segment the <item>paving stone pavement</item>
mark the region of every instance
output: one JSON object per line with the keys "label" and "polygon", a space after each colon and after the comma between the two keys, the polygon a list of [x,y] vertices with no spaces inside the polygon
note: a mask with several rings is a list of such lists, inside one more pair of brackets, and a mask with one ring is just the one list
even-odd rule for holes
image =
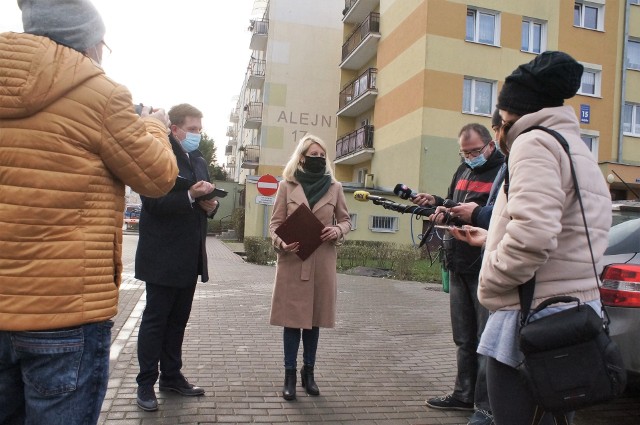
{"label": "paving stone pavement", "polygon": [[[270,326],[268,322],[274,268],[246,263],[222,242],[212,237],[207,240],[211,281],[198,285],[183,347],[184,373],[189,380],[204,388],[207,395],[200,397],[187,397],[158,391],[159,411],[145,413],[136,406],[137,334],[144,303],[144,284],[133,277],[133,254],[137,238],[125,234],[124,255],[127,259],[118,314],[115,318],[109,385],[99,422],[103,425],[201,424],[242,424],[251,423],[274,424],[368,424],[401,425],[466,424],[469,413],[433,410],[425,407],[424,399],[451,392],[455,375],[455,351],[451,337],[448,296],[433,284],[339,274],[338,314],[336,329],[321,329],[315,376],[322,394],[318,397],[308,397],[298,383],[298,399],[289,403],[280,397],[283,378],[281,328]],[[635,424],[640,423],[640,397],[634,396],[579,413],[574,425]]]}

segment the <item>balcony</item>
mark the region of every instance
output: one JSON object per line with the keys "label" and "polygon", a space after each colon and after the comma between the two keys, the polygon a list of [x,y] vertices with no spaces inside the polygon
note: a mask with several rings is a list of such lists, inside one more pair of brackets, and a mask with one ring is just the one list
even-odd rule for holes
{"label": "balcony", "polygon": [[230,138],[227,143],[227,146],[236,146],[237,144],[237,138],[233,137],[234,138]]}
{"label": "balcony", "polygon": [[232,145],[226,145],[225,148],[225,156],[232,156],[234,154],[234,150]]}
{"label": "balcony", "polygon": [[263,102],[251,102],[246,104],[244,108],[245,114],[243,127],[247,129],[257,129],[261,127],[262,121],[262,112]]}
{"label": "balcony", "polygon": [[241,168],[248,169],[255,169],[259,166],[260,147],[256,145],[246,145],[239,149],[242,151],[241,160]]}
{"label": "balcony", "polygon": [[345,7],[343,10],[343,22],[355,24],[361,22],[369,13],[373,11],[378,7],[380,0],[345,0]]}
{"label": "balcony", "polygon": [[378,92],[376,86],[377,68],[369,68],[357,78],[351,82],[340,92],[339,101],[339,109],[336,115],[346,117],[355,117],[372,108],[373,108]]}
{"label": "balcony", "polygon": [[344,136],[337,140],[336,145],[336,164],[357,164],[371,160],[375,151],[373,147],[373,141],[374,127],[371,125],[366,125]]}
{"label": "balcony", "polygon": [[250,44],[250,49],[255,50],[262,51],[266,50],[268,34],[269,20],[251,20],[250,23],[249,29],[252,33]]}
{"label": "balcony", "polygon": [[252,57],[249,64],[248,69],[248,73],[247,88],[254,89],[261,89],[264,83],[265,76],[266,60],[259,60]]}
{"label": "balcony", "polygon": [[368,61],[376,55],[379,41],[381,37],[379,30],[380,24],[380,17],[379,13],[371,13],[366,18],[352,33],[342,47],[342,61],[339,68],[346,69],[357,70],[362,68]]}
{"label": "balcony", "polygon": [[235,164],[226,164],[225,169],[225,170],[227,174],[227,181],[234,181],[235,179],[235,172],[236,168]]}
{"label": "balcony", "polygon": [[233,110],[230,112],[229,122],[234,123],[238,123],[239,121],[239,115],[237,111]]}
{"label": "balcony", "polygon": [[237,136],[237,132],[235,128],[235,126],[228,126],[227,133],[226,131],[226,136],[231,137],[229,138],[234,138]]}

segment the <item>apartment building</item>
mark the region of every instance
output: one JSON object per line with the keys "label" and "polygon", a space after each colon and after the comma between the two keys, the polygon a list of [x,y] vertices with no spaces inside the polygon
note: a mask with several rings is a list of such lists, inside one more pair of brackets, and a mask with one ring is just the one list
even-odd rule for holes
{"label": "apartment building", "polygon": [[[336,175],[345,188],[353,225],[352,239],[412,243],[422,228],[412,215],[390,211],[372,203],[355,201],[352,193],[359,189],[403,203],[391,190],[400,182],[417,191],[445,195],[455,168],[459,164],[457,132],[466,123],[478,122],[488,126],[503,80],[517,66],[545,50],[565,50],[586,67],[578,95],[568,101],[580,118],[582,135],[608,180],[614,199],[635,198],[640,189],[640,0],[546,0],[526,1],[496,0],[351,0],[322,2],[321,6],[304,1],[270,0],[265,16],[270,25],[263,39],[266,49],[255,51],[251,60],[265,60],[265,83],[254,99],[245,87],[236,111],[240,116],[252,101],[263,101],[262,114],[280,133],[269,137],[271,127],[252,133],[255,137],[243,145],[261,152],[251,173],[235,173],[240,182],[248,174],[248,182],[267,172],[277,176],[293,148],[294,135],[305,111],[333,124],[318,135],[328,142],[335,140]],[[300,43],[302,56],[316,56],[318,45],[300,40],[301,15],[323,23],[313,26],[312,34],[326,42],[321,44],[328,60],[316,62],[317,67],[293,66],[278,60],[278,46],[284,43]],[[270,77],[280,81],[302,81],[298,99],[306,108],[276,106],[277,92],[267,89]],[[259,235],[267,216],[251,218],[247,233]],[[316,89],[323,102],[310,104],[306,91]],[[336,17],[340,33],[336,41],[333,24],[317,16]],[[252,184],[247,184],[247,204],[252,203]],[[289,19],[279,19],[277,10],[287,10]],[[315,7],[313,16],[308,13],[307,7]],[[330,78],[337,78],[331,87]]]}
{"label": "apartment building", "polygon": [[340,15],[344,0],[272,0],[265,2],[263,16],[250,21],[249,29],[252,34],[250,45],[251,53],[246,76],[236,106],[231,114],[231,123],[227,134],[230,138],[227,149],[227,169],[239,183],[245,183],[245,236],[265,236],[267,223],[271,213],[269,197],[261,196],[255,187],[258,177],[268,174],[279,177],[298,141],[306,134],[311,133],[325,140],[330,148],[328,155],[333,159],[337,124],[336,111],[338,102],[335,93],[340,77],[338,68],[342,30]]}

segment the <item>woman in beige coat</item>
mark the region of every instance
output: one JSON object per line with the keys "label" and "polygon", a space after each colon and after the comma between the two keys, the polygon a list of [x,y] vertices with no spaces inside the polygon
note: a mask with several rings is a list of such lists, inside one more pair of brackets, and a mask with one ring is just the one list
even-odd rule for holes
{"label": "woman in beige coat", "polygon": [[[301,139],[283,171],[283,178],[277,193],[270,225],[271,238],[278,255],[274,289],[272,300],[270,324],[284,327],[283,336],[285,377],[282,397],[287,400],[294,400],[296,396],[296,360],[301,337],[303,342],[303,366],[300,371],[302,385],[309,395],[320,395],[314,377],[314,368],[320,327],[332,328],[335,324],[337,286],[336,265],[336,245],[342,242],[352,226],[341,184],[334,179],[331,163],[326,158],[326,144],[320,139],[309,134]],[[296,254],[299,248],[299,242],[287,244],[274,232],[301,204],[307,205],[324,226],[321,236],[323,243],[303,262]]]}

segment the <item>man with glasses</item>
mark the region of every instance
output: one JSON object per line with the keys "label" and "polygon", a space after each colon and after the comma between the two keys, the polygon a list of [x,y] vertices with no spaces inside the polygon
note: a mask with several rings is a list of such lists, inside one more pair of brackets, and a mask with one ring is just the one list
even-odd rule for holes
{"label": "man with glasses", "polygon": [[[477,346],[488,317],[488,311],[479,304],[477,296],[478,279],[481,263],[481,249],[455,239],[448,234],[443,240],[445,251],[444,266],[449,272],[450,311],[453,339],[457,347],[457,374],[453,393],[428,399],[425,404],[432,408],[446,410],[464,410],[475,411],[469,421],[468,425],[489,425],[493,422],[488,399],[484,358],[476,353]],[[504,157],[496,148],[496,142],[492,140],[489,130],[480,124],[473,123],[464,126],[459,133],[459,154],[462,160],[454,175],[446,197],[458,204],[467,204],[471,203],[475,206],[485,206],[495,178],[504,161]],[[435,214],[430,217],[430,221],[455,225],[471,224],[480,210],[472,207],[470,217],[465,220],[450,209],[444,207],[444,198],[426,193],[418,193],[412,202],[422,206],[438,206]]]}
{"label": "man with glasses", "polygon": [[207,164],[198,148],[201,138],[201,111],[188,104],[181,104],[171,108],[168,114],[171,122],[169,138],[177,161],[179,176],[171,192],[160,198],[142,197],[142,208],[139,225],[139,237],[135,265],[135,277],[146,282],[146,305],[141,322],[138,339],[138,358],[140,369],[138,376],[137,405],[145,411],[157,410],[158,406],[154,386],[159,377],[159,391],[173,391],[185,396],[200,396],[205,390],[190,383],[182,374],[182,347],[185,330],[190,314],[198,277],[204,282],[208,281],[206,244],[207,218],[212,218],[217,211],[218,201],[214,199],[203,199],[216,188],[210,181]]}

